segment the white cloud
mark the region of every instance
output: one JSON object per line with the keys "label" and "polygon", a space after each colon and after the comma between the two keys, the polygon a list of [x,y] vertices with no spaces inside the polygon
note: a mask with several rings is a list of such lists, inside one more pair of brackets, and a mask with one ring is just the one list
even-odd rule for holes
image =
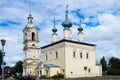
{"label": "white cloud", "polygon": [[120,24],[120,17],[110,14],[101,14],[103,15],[99,15],[98,20],[99,18],[100,25],[98,26],[85,29],[85,33],[84,31],[85,35],[86,41],[92,42],[96,44],[97,44],[97,58],[99,59],[103,56],[107,57],[108,58],[112,57],[110,56],[120,57],[119,52],[120,45],[119,47],[120,42],[119,44],[120,38],[120,34],[119,36],[120,32],[119,26]]}
{"label": "white cloud", "polygon": [[[53,27],[53,22],[52,24],[53,17],[56,17],[57,20],[64,21],[65,13],[65,7],[68,3],[69,7],[69,18],[71,22],[77,22],[79,25],[79,16],[72,13],[72,11],[76,11],[79,9],[80,9],[80,13],[86,18],[84,20],[83,18],[82,24],[84,27],[84,34],[85,42],[88,42],[97,44],[97,58],[101,58],[103,56],[120,56],[119,52],[120,52],[119,47],[120,49],[120,42],[119,44],[120,38],[120,27],[119,29],[120,21],[120,13],[119,9],[120,5],[119,6],[120,1],[116,0],[69,0],[51,0],[53,1],[47,0],[31,0],[31,11],[32,15],[34,18],[33,23],[39,28],[40,28],[39,36],[40,42],[40,47],[47,44],[51,43],[51,36],[52,32],[51,30]],[[8,21],[20,22],[20,25],[10,24],[8,26],[4,26],[0,25],[0,39],[4,38],[5,39],[7,40],[6,47],[5,45],[6,57],[6,61],[7,61],[9,65],[11,65],[15,64],[11,62],[17,61],[21,59],[23,59],[18,56],[20,54],[24,55],[23,50],[23,43],[22,45],[23,39],[23,35],[22,31],[25,26],[27,23],[27,17],[29,12],[28,7],[28,1],[22,0],[17,0],[19,1],[14,0],[10,0],[12,1],[6,0],[0,0],[0,12],[1,10],[0,17],[0,23],[4,23]],[[58,34],[59,40],[63,38],[63,28],[61,24],[61,22],[58,22],[56,26],[58,30]],[[71,27],[73,40],[77,40],[77,35],[78,31],[77,30],[78,26],[74,25],[73,25],[72,29]],[[87,22],[91,22],[95,23],[99,22],[98,23],[100,24],[93,27],[89,27],[89,26],[83,23]],[[90,20],[90,16],[94,16],[94,18]],[[9,1],[9,4],[8,5],[8,1]]]}

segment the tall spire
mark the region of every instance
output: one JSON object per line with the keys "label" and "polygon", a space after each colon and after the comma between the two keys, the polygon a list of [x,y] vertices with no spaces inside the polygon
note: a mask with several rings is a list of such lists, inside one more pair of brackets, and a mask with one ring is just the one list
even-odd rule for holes
{"label": "tall spire", "polygon": [[66,11],[64,12],[66,12],[65,16],[65,20],[62,24],[65,29],[69,29],[72,25],[73,24],[69,21],[68,16],[68,5],[66,5]]}
{"label": "tall spire", "polygon": [[31,14],[31,10],[30,9],[31,5],[31,1],[29,0],[29,15],[28,20],[28,24],[32,24],[33,22],[32,23],[33,18]]}

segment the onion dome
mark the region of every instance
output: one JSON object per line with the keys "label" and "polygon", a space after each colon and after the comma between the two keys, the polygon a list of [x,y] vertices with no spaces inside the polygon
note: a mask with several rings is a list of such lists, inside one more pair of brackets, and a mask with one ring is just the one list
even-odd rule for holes
{"label": "onion dome", "polygon": [[73,24],[69,21],[68,16],[68,6],[67,4],[66,9],[65,20],[62,24],[64,28],[68,28],[69,29],[72,25]]}
{"label": "onion dome", "polygon": [[54,33],[57,32],[57,29],[54,27],[52,30]]}
{"label": "onion dome", "polygon": [[54,20],[54,29],[53,27],[52,32],[56,33],[57,32],[57,28],[55,26],[55,17]]}
{"label": "onion dome", "polygon": [[81,26],[81,19],[80,21],[80,25],[78,29],[79,32],[82,32],[83,30],[83,28]]}

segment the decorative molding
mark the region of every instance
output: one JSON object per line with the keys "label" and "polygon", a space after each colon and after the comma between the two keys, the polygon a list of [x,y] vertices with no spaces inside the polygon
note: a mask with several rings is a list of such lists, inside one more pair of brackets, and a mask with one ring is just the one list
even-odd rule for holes
{"label": "decorative molding", "polygon": [[57,44],[46,48],[42,49],[42,53],[49,52],[51,52],[55,50],[56,52],[56,50],[65,46],[64,43],[59,43],[61,44]]}
{"label": "decorative molding", "polygon": [[65,47],[70,47],[74,49],[72,50],[76,49],[75,50],[79,49],[84,50],[93,50],[91,51],[95,50],[95,47],[88,46],[84,45],[80,45],[79,43],[79,45],[74,43],[65,43]]}

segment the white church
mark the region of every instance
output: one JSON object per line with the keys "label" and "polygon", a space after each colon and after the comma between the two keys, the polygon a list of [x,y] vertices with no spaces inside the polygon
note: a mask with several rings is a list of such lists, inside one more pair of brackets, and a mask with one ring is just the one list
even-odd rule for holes
{"label": "white church", "polygon": [[[58,73],[60,73],[64,75],[66,79],[67,78],[86,77],[98,76],[102,76],[102,66],[100,65],[96,65],[96,46],[95,44],[87,43],[83,41],[83,29],[80,24],[78,31],[78,40],[74,41],[73,41],[71,37],[71,33],[72,33],[70,29],[72,27],[72,23],[69,21],[68,16],[68,7],[66,7],[65,21],[62,24],[63,28],[64,26],[63,33],[63,39],[59,40],[58,41],[57,27],[56,29],[55,24],[54,22],[54,26],[52,30],[53,34],[52,35],[52,43],[49,44],[41,47],[40,49],[39,44],[39,37],[38,33],[39,31],[33,23],[32,21],[33,19],[32,15],[30,14],[28,18],[28,23],[24,29],[23,32],[24,36],[24,40],[23,42],[24,46],[23,51],[24,49],[24,53],[23,72],[23,76],[27,75],[40,76],[45,75],[48,77],[50,77],[55,75]],[[41,49],[41,54],[40,52]]]}

